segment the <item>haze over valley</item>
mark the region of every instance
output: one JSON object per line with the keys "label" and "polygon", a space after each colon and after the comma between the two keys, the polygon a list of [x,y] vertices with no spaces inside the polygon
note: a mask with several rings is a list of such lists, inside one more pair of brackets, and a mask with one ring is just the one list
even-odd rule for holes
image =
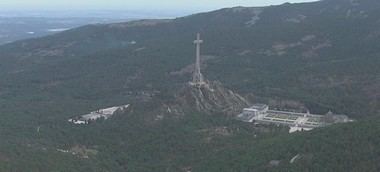
{"label": "haze over valley", "polygon": [[188,14],[185,12],[177,12],[173,11],[169,12],[149,11],[137,10],[138,11],[128,10],[86,10],[84,11],[76,10],[43,11],[39,10],[21,11],[17,10],[4,10],[0,10],[0,45],[13,42],[19,40],[31,38],[35,38],[53,34],[78,27],[90,24],[99,24],[110,23],[125,22],[133,20],[142,19],[172,18]]}

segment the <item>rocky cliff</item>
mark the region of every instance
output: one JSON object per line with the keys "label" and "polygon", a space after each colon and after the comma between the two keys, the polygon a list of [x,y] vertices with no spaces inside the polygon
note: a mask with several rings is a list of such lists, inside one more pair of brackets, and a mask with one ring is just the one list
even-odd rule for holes
{"label": "rocky cliff", "polygon": [[220,82],[216,81],[206,81],[206,84],[201,86],[194,86],[190,84],[186,84],[175,96],[175,101],[165,106],[165,110],[169,113],[174,114],[184,114],[187,112],[199,112],[207,114],[223,114],[231,116],[235,115],[240,112],[244,108],[249,106],[251,103],[242,96],[223,86]]}

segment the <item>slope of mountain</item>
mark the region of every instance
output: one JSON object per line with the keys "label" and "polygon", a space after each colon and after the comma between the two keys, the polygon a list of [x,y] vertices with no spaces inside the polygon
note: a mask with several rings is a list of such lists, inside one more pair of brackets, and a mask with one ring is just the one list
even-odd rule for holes
{"label": "slope of mountain", "polygon": [[[324,1],[313,3],[285,5],[262,8],[246,8],[240,7],[190,16],[173,20],[148,20],[126,23],[103,25],[92,25],[72,30],[59,34],[35,40],[22,41],[2,47],[2,61],[8,77],[15,78],[33,74],[25,84],[33,80],[47,86],[51,82],[67,84],[76,79],[84,85],[101,85],[111,83],[115,89],[129,90],[119,86],[150,85],[157,90],[160,85],[164,88],[171,87],[188,80],[188,73],[173,76],[167,74],[185,67],[193,62],[191,43],[195,32],[201,31],[206,41],[204,49],[206,54],[214,57],[206,62],[207,67],[204,72],[211,80],[218,80],[243,94],[253,94],[259,97],[265,97],[294,100],[304,103],[313,111],[327,112],[328,109],[357,116],[377,113],[379,105],[377,92],[379,87],[377,50],[378,2],[366,0],[359,3],[348,1]],[[99,68],[104,68],[111,64],[114,70],[103,74],[104,80],[98,78]],[[114,76],[122,76],[127,79],[116,81],[109,81]],[[52,69],[60,76],[44,75]],[[127,77],[136,78],[132,84],[120,83],[129,81]],[[164,84],[157,82],[164,78],[172,84]],[[95,90],[85,89],[89,92],[98,92]],[[86,71],[91,76],[85,76]],[[37,70],[29,73],[28,70]]]}
{"label": "slope of mountain", "polygon": [[[101,25],[90,25],[42,38],[26,40],[0,46],[0,113],[3,117],[0,121],[0,171],[61,171],[189,171],[346,171],[350,168],[354,171],[377,171],[378,134],[376,124],[380,108],[379,34],[380,2],[373,0],[326,0],[317,2],[254,8],[236,7],[169,20],[147,20]],[[285,108],[307,108],[316,113],[325,113],[330,110],[358,119],[357,123],[340,125],[301,134],[288,135],[285,128],[253,126],[232,120],[230,116],[221,115],[222,111],[211,111],[190,101],[186,97],[194,97],[199,92],[185,91],[182,95],[181,90],[191,78],[191,67],[194,60],[192,41],[196,32],[201,33],[205,42],[202,48],[204,56],[202,73],[210,80],[220,82],[224,87],[222,93],[229,89],[240,94],[251,102],[267,103],[274,107]],[[132,112],[86,126],[74,126],[66,122],[69,117],[101,108],[131,103]],[[184,116],[161,116],[161,112],[167,110],[173,104]],[[241,105],[238,94],[230,94],[228,104]],[[299,163],[286,163],[298,154]],[[360,121],[371,116],[376,120],[370,121]]]}

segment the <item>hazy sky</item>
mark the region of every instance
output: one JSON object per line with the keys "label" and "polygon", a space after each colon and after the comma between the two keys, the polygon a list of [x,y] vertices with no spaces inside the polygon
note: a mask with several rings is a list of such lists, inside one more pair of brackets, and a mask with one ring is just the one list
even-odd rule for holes
{"label": "hazy sky", "polygon": [[301,2],[314,1],[312,0],[0,0],[0,9],[23,9],[44,10],[67,9],[81,9],[85,10],[92,9],[109,9],[122,10],[126,9],[133,10],[139,10],[143,9],[152,10],[198,10],[200,11],[205,10],[209,10],[226,7],[239,6],[259,6],[281,4],[287,2]]}

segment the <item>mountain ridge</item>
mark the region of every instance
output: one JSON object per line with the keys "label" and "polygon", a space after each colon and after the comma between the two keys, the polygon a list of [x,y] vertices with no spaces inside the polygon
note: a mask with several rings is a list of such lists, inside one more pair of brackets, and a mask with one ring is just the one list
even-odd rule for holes
{"label": "mountain ridge", "polygon": [[[249,8],[238,7],[184,17],[171,20],[162,20],[158,24],[156,20],[145,20],[105,25],[91,25],[75,29],[44,38],[28,40],[2,46],[2,59],[5,66],[14,68],[5,71],[13,75],[6,75],[5,78],[21,75],[29,68],[46,73],[41,70],[51,70],[62,64],[84,63],[94,61],[100,68],[102,58],[97,56],[112,56],[108,59],[122,62],[135,61],[139,66],[150,58],[155,58],[160,65],[165,65],[166,70],[162,74],[145,72],[147,78],[165,78],[171,80],[172,85],[179,85],[187,80],[187,76],[172,76],[167,74],[192,63],[192,49],[189,43],[193,38],[194,31],[202,31],[206,41],[205,48],[205,54],[217,57],[206,62],[207,68],[205,73],[210,75],[210,79],[215,80],[224,75],[219,67],[230,69],[230,73],[220,81],[230,87],[237,88],[238,93],[251,94],[265,93],[264,97],[275,93],[275,96],[298,101],[304,98],[292,93],[281,92],[294,86],[307,95],[314,96],[309,94],[307,89],[325,91],[339,89],[343,92],[357,92],[363,95],[356,95],[349,99],[361,99],[368,95],[367,90],[372,90],[378,88],[375,67],[366,69],[362,66],[369,64],[376,66],[378,59],[370,56],[377,56],[367,47],[363,46],[359,39],[355,45],[343,46],[346,42],[356,39],[344,33],[336,32],[334,21],[329,32],[323,33],[326,29],[311,22],[330,22],[317,20],[315,14],[319,14],[318,10],[302,11],[302,7],[308,9],[315,6],[326,6],[326,10],[343,14],[342,8],[332,9],[325,4],[339,2],[337,1],[321,1],[312,3],[288,4],[258,8]],[[333,109],[345,113],[350,113],[355,108],[333,108],[348,105],[329,102],[335,105],[321,104],[315,101],[310,101],[308,107],[318,106],[313,111]],[[366,34],[365,43],[375,45],[376,31],[370,31],[377,24],[371,24],[369,28],[358,30],[357,34]],[[351,71],[340,65],[345,63],[351,66],[356,62],[358,70],[373,75],[361,76],[349,73]],[[271,80],[280,80],[286,88],[277,88]],[[377,96],[370,96],[372,109],[378,106],[376,102]],[[133,66],[127,74],[135,75],[142,74]],[[348,25],[362,19],[353,17],[344,22]],[[44,82],[61,83],[60,79],[50,77]],[[71,77],[79,74],[69,74],[67,70],[60,69],[60,75],[67,75]],[[349,1],[340,1],[347,5],[357,7]],[[281,16],[277,16],[280,10],[289,10]],[[245,83],[253,87],[247,89],[242,87]],[[364,82],[367,86],[359,86],[360,82]],[[353,85],[361,88],[351,90]],[[353,51],[352,46],[361,46]],[[374,17],[368,16],[362,22]],[[290,33],[283,35],[282,30]],[[255,76],[250,78],[249,71]],[[198,27],[188,23],[197,23]],[[144,56],[137,60],[136,56]],[[165,60],[164,56],[172,56]],[[370,9],[376,9],[374,4]],[[263,10],[258,14],[257,9]],[[286,68],[280,63],[287,64]],[[125,29],[124,25],[131,25]],[[349,53],[351,57],[344,57]],[[371,59],[375,63],[368,63]],[[52,67],[38,67],[43,65]],[[296,78],[289,78],[292,74]],[[362,57],[365,52],[367,57]],[[240,81],[234,80],[239,77]],[[176,44],[176,49],[172,48]],[[285,75],[281,76],[282,71]]]}
{"label": "mountain ridge", "polygon": [[[379,33],[380,3],[374,0],[357,1],[341,0],[328,0],[310,3],[290,4],[260,8],[231,8],[179,18],[160,23],[149,20],[133,22],[127,24],[91,25],[67,31],[48,37],[22,41],[0,46],[0,112],[2,116],[0,134],[0,171],[39,171],[44,168],[48,171],[66,170],[72,171],[189,171],[289,171],[375,171],[380,167],[376,164],[378,148],[378,116],[380,112],[379,96],[380,82]],[[275,108],[295,108],[323,114],[330,110],[355,118],[357,122],[316,129],[310,132],[288,134],[288,127],[259,126],[239,122],[219,111],[192,105],[199,92],[192,90],[181,91],[190,80],[194,59],[194,48],[192,42],[197,32],[201,33],[204,40],[202,47],[202,73],[208,80],[218,82],[223,86],[222,93],[235,92],[230,95],[232,101],[240,95],[252,103],[266,103]],[[122,104],[131,104],[131,112],[85,126],[76,126],[67,122],[68,118],[76,114],[83,114],[102,107],[109,107]],[[57,150],[75,150],[90,153],[87,160],[81,156],[73,156]],[[178,108],[181,115],[161,115]],[[300,158],[293,163],[288,162],[299,153]],[[240,104],[233,101],[224,104]]]}

